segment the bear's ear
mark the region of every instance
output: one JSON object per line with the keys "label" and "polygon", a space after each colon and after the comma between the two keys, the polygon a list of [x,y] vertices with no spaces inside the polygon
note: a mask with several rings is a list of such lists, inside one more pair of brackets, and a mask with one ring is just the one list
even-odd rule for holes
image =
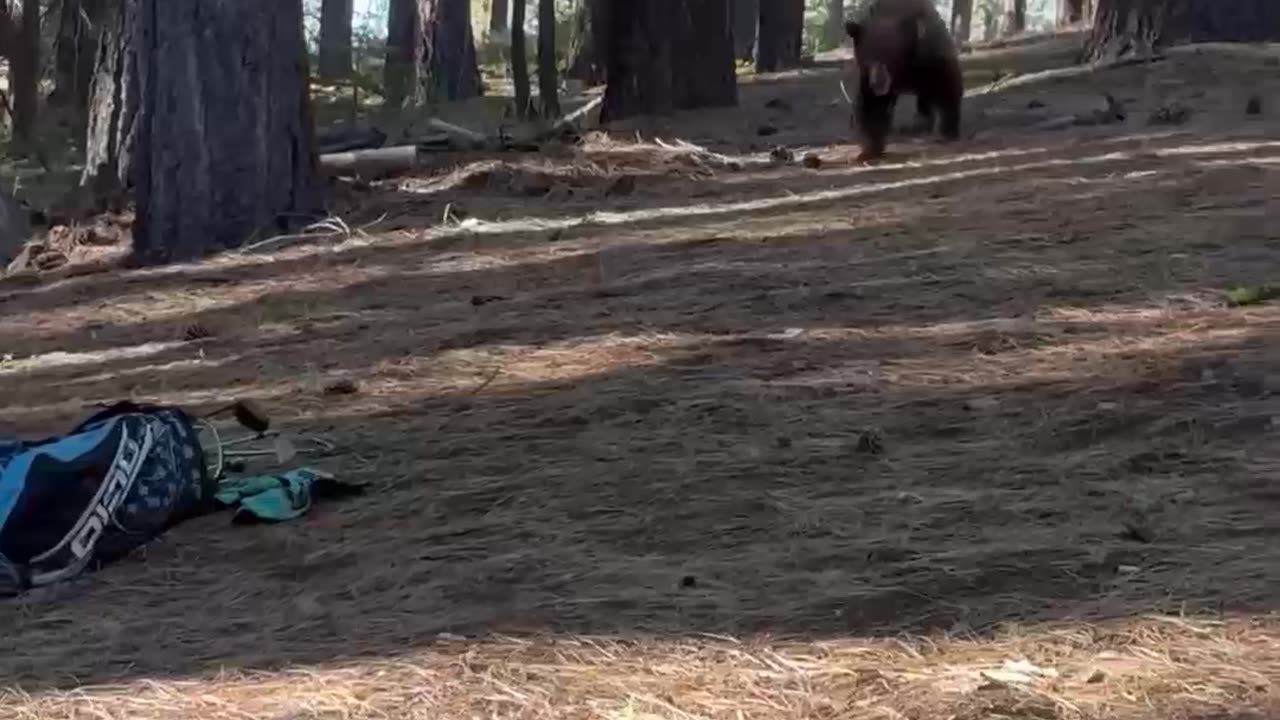
{"label": "bear's ear", "polygon": [[848,36],[856,42],[859,41],[862,31],[862,27],[858,22],[851,20],[847,20],[845,23],[845,30]]}

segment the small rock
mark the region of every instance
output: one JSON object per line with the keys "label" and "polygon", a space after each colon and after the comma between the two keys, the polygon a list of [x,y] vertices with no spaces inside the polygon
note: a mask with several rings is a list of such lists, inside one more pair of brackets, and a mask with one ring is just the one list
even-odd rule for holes
{"label": "small rock", "polygon": [[636,180],[634,176],[630,175],[623,175],[612,182],[604,193],[608,196],[621,196],[630,195],[634,193],[636,189]]}
{"label": "small rock", "polygon": [[185,327],[182,334],[183,341],[191,342],[213,337],[215,334],[199,322],[194,322]]}
{"label": "small rock", "polygon": [[1145,544],[1148,544],[1154,541],[1155,533],[1150,527],[1142,523],[1126,521],[1122,530],[1117,535],[1122,539]]}
{"label": "small rock", "polygon": [[1047,105],[1044,102],[1038,99],[1033,99],[1028,102],[1027,107],[1029,109],[1038,109],[1043,108]]}
{"label": "small rock", "polygon": [[474,306],[478,307],[489,303],[501,301],[506,299],[508,299],[502,296],[492,295],[476,295],[471,298],[470,303]]}
{"label": "small rock", "polygon": [[1085,681],[1088,684],[1096,684],[1104,682],[1106,679],[1106,674],[1102,669],[1095,668],[1087,677]]}
{"label": "small rock", "polygon": [[680,584],[682,588],[695,588],[697,584],[695,576],[691,575],[685,575],[681,580]]}
{"label": "small rock", "polygon": [[1139,566],[1127,565],[1122,564],[1117,566],[1117,573],[1127,575],[1137,574],[1140,570]]}
{"label": "small rock", "polygon": [[775,439],[775,444],[778,448],[783,449],[787,449],[792,447],[793,441],[788,437],[784,436],[780,436]]}
{"label": "small rock", "polygon": [[1257,116],[1262,114],[1262,101],[1260,97],[1256,95],[1249,98],[1246,104],[1245,114],[1251,116]]}
{"label": "small rock", "polygon": [[820,157],[812,152],[803,157],[802,163],[805,168],[818,170],[822,165],[822,161]]}
{"label": "small rock", "polygon": [[790,149],[783,146],[775,146],[770,152],[770,157],[772,161],[778,164],[788,164],[794,160],[794,154]]}
{"label": "small rock", "polygon": [[778,128],[772,125],[765,124],[758,127],[756,132],[758,136],[765,137],[774,135],[778,133]]}
{"label": "small rock", "polygon": [[1188,121],[1192,113],[1188,107],[1175,103],[1170,105],[1157,108],[1151,114],[1148,119],[1148,123],[1152,125],[1180,125]]}
{"label": "small rock", "polygon": [[775,98],[765,102],[765,107],[774,110],[789,111],[793,109],[789,102],[781,98]]}
{"label": "small rock", "polygon": [[878,431],[872,429],[861,432],[854,450],[860,454],[878,455],[883,454],[885,449],[883,440]]}
{"label": "small rock", "polygon": [[987,397],[969,399],[965,404],[966,408],[971,411],[980,411],[993,409],[999,406],[999,399]]}
{"label": "small rock", "polygon": [[322,391],[324,395],[330,396],[354,394],[359,392],[359,386],[355,381],[348,379],[341,379],[324,386]]}

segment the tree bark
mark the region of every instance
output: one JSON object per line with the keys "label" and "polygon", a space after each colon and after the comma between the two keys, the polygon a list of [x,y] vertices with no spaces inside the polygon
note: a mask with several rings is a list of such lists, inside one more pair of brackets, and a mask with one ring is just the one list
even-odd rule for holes
{"label": "tree bark", "polygon": [[1008,0],[1007,11],[1007,17],[1005,25],[1005,34],[1012,35],[1024,32],[1026,28],[1026,0]]}
{"label": "tree bark", "polygon": [[136,27],[131,14],[137,11],[127,5],[137,0],[112,0],[101,15],[101,32],[91,85],[85,150],[86,159],[80,185],[89,189],[98,208],[117,210],[123,207],[126,195],[132,186],[132,164],[137,132],[138,84],[136,60]]}
{"label": "tree bark", "polygon": [[973,7],[974,0],[953,0],[951,22],[951,29],[953,36],[958,43],[969,42],[971,38]]}
{"label": "tree bark", "polygon": [[15,36],[7,54],[10,62],[9,79],[13,113],[13,137],[23,144],[32,142],[38,115],[40,62],[40,0],[21,0],[21,15],[12,24]]}
{"label": "tree bark", "polygon": [[321,10],[317,72],[320,79],[328,81],[348,79],[352,72],[352,34],[353,4],[352,0],[323,0]]}
{"label": "tree bark", "polygon": [[603,85],[607,80],[605,69],[608,53],[607,44],[608,14],[610,7],[610,0],[582,0],[576,11],[574,20],[575,34],[570,55],[572,59],[566,73],[567,77],[578,79],[589,85]]}
{"label": "tree bark", "polygon": [[844,0],[825,0],[826,15],[823,33],[823,49],[828,50],[840,47],[846,38],[846,33],[844,25]]}
{"label": "tree bark", "polygon": [[524,29],[526,9],[524,0],[516,0],[512,8],[511,47],[511,63],[517,118],[524,119],[530,116],[530,86],[526,40]]}
{"label": "tree bark", "polygon": [[758,25],[760,13],[759,4],[761,0],[734,0],[733,9],[734,16],[733,35],[736,59],[749,61],[754,59]]}
{"label": "tree bark", "polygon": [[678,109],[730,106],[738,104],[732,26],[732,0],[684,0],[673,17],[672,30],[675,34],[671,49],[673,104]]}
{"label": "tree bark", "polygon": [[510,12],[509,0],[492,0],[489,23],[489,33],[502,33],[508,30],[508,23]]}
{"label": "tree bark", "polygon": [[734,61],[732,0],[632,0],[614,5],[610,20],[608,74],[609,80],[601,110],[601,122],[606,123],[632,116],[664,114],[676,109],[688,109],[737,104],[737,92]]}
{"label": "tree bark", "polygon": [[1149,53],[1171,45],[1202,42],[1272,42],[1280,40],[1280,4],[1272,0],[1236,0],[1232,3],[1221,0],[1098,0],[1093,33],[1086,47],[1085,59],[1095,61]]}
{"label": "tree bark", "polygon": [[471,22],[470,0],[419,0],[418,7],[421,38],[417,59],[421,78],[419,99],[424,102],[462,100],[479,96],[482,89]]}
{"label": "tree bark", "polygon": [[49,98],[50,104],[73,109],[77,126],[83,131],[100,32],[101,14],[101,0],[62,0],[59,6],[59,20],[55,53],[55,87]]}
{"label": "tree bark", "polygon": [[1060,25],[1071,25],[1083,22],[1084,18],[1084,0],[1059,0],[1059,6],[1057,22]]}
{"label": "tree bark", "polygon": [[138,126],[134,170],[138,210],[134,230],[134,257],[140,263],[158,263],[196,258],[210,252],[236,247],[258,234],[289,231],[321,209],[309,96],[307,62],[300,3],[253,0],[128,0],[126,22],[137,23]]}
{"label": "tree bark", "polygon": [[557,118],[560,114],[556,60],[556,20],[554,0],[538,0],[538,44],[537,49],[539,87],[542,117]]}
{"label": "tree bark", "polygon": [[639,115],[656,115],[669,113],[674,107],[671,55],[672,45],[671,19],[684,0],[630,0],[614,3],[610,13],[608,39],[609,54],[606,69],[608,81],[600,114],[601,124]]}
{"label": "tree bark", "polygon": [[760,5],[756,58],[756,72],[773,72],[798,67],[800,62],[804,14],[804,0],[761,0]]}
{"label": "tree bark", "polygon": [[387,33],[384,72],[384,101],[387,108],[395,110],[403,107],[417,81],[415,59],[418,43],[417,0],[388,0]]}

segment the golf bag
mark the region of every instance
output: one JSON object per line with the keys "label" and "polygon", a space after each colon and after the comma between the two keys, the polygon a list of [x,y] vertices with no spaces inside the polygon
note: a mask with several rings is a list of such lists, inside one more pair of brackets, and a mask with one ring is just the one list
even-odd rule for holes
{"label": "golf bag", "polygon": [[65,580],[112,561],[156,537],[179,521],[212,509],[215,487],[206,469],[203,452],[190,417],[179,408],[121,402],[96,413],[66,435],[35,442],[0,439],[0,596],[19,594],[25,590]]}

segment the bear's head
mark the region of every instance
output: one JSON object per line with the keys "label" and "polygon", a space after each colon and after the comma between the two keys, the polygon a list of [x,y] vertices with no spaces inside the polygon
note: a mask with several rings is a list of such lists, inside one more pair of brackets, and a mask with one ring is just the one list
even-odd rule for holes
{"label": "bear's head", "polygon": [[891,92],[896,84],[910,66],[919,46],[925,39],[928,27],[917,17],[872,17],[860,22],[846,20],[845,29],[854,44],[855,60],[861,72],[865,74],[868,87],[875,96],[883,96]]}

